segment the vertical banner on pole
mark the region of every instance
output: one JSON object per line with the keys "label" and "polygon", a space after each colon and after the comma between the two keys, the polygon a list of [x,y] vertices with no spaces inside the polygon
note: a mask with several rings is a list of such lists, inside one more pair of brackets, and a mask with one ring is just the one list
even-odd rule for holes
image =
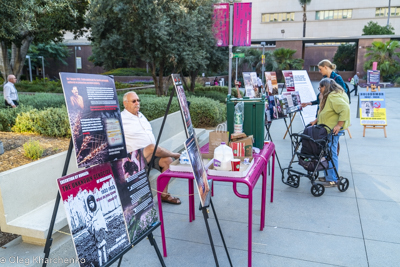
{"label": "vertical banner on pole", "polygon": [[251,27],[252,7],[252,3],[234,3],[233,34],[233,46],[251,46]]}
{"label": "vertical banner on pole", "polygon": [[227,3],[223,3],[221,4],[214,4],[213,22],[213,26],[214,36],[217,41],[217,46],[221,47],[222,46],[228,46],[229,44],[229,4]]}

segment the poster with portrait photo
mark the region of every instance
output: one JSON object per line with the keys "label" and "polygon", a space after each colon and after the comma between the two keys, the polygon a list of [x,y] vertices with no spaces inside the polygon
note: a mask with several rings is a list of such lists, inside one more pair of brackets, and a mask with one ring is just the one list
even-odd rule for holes
{"label": "poster with portrait photo", "polygon": [[210,203],[211,193],[208,182],[207,173],[204,166],[200,151],[194,136],[192,135],[184,144],[187,152],[192,169],[193,173],[196,183],[202,207],[209,206]]}
{"label": "poster with portrait photo", "polygon": [[80,266],[85,267],[102,266],[117,255],[124,249],[130,245],[126,226],[118,193],[113,176],[110,164],[106,163],[57,179],[59,189],[64,206],[73,241]]}
{"label": "poster with portrait photo", "polygon": [[359,102],[359,106],[360,120],[361,125],[387,125],[386,109],[385,94],[384,92],[360,92]]}
{"label": "poster with portrait photo", "polygon": [[188,104],[182,82],[179,74],[171,74],[176,92],[177,94],[178,101],[180,106],[181,114],[185,125],[185,129],[187,134],[187,136],[195,135],[195,133],[194,128],[192,123]]}
{"label": "poster with portrait photo", "polygon": [[254,87],[257,86],[257,79],[255,79],[255,84],[254,81],[254,74],[256,73],[252,74],[251,72],[243,72],[243,76],[245,91],[245,96],[249,97],[250,98],[254,98],[255,96],[255,94]]}
{"label": "poster with portrait photo", "polygon": [[60,76],[68,111],[72,137],[76,154],[77,162],[78,167],[88,167],[126,157],[126,148],[121,119],[119,104],[113,79],[107,76],[102,75],[75,73],[60,73]]}
{"label": "poster with portrait photo", "polygon": [[279,94],[278,88],[278,84],[276,74],[276,72],[265,72],[266,85],[265,88],[267,89],[268,95],[275,95]]}
{"label": "poster with portrait photo", "polygon": [[157,211],[153,201],[153,197],[147,175],[146,168],[146,164],[142,149],[139,149],[128,154],[128,157],[111,163],[112,169],[122,205],[124,217],[127,225],[129,237],[131,243],[139,238],[154,224],[158,221]]}

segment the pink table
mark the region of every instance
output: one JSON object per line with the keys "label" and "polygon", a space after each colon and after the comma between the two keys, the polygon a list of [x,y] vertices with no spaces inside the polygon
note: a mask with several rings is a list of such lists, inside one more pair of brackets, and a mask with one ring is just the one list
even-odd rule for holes
{"label": "pink table", "polygon": [[[208,175],[208,178],[214,181],[232,182],[233,186],[233,190],[236,195],[241,198],[246,198],[249,200],[248,209],[248,266],[252,266],[252,214],[253,194],[253,190],[261,174],[262,176],[262,193],[261,210],[260,231],[262,231],[265,225],[265,210],[266,198],[267,176],[267,163],[272,156],[271,192],[270,202],[273,202],[274,177],[275,157],[275,145],[271,142],[264,145],[264,147],[259,154],[253,154],[254,159],[254,163],[246,177],[241,178],[214,176]],[[162,209],[161,194],[171,178],[179,178],[188,179],[189,201],[189,222],[195,221],[194,190],[194,177],[192,173],[178,172],[167,170],[158,176],[157,181],[157,191],[159,214],[161,225],[161,233],[164,257],[167,256],[166,244]],[[247,195],[240,194],[237,190],[237,183],[242,183],[247,185],[249,189]],[[208,144],[201,148],[201,153],[208,153]]]}

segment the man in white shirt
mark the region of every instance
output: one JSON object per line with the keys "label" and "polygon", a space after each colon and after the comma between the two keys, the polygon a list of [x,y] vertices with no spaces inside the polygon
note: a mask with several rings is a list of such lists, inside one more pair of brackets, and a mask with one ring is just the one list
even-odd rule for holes
{"label": "man in white shirt", "polygon": [[3,87],[3,93],[6,107],[10,107],[15,108],[20,104],[18,102],[19,100],[17,91],[14,85],[17,80],[15,76],[11,74],[7,77],[8,81]]}
{"label": "man in white shirt", "polygon": [[357,96],[357,91],[359,83],[359,76],[357,76],[361,73],[357,72],[356,73],[353,78],[354,85],[352,86],[354,86],[353,90],[350,91],[350,93],[354,91],[355,91],[355,96]]}
{"label": "man in white shirt", "polygon": [[[148,165],[150,163],[155,146],[155,138],[150,123],[143,114],[139,112],[140,106],[140,100],[138,96],[135,92],[129,92],[124,95],[123,100],[124,109],[121,113],[123,127],[127,150],[128,153],[139,149],[143,149],[143,154]],[[173,162],[173,158],[179,158],[181,154],[171,152],[159,146],[158,145],[155,155],[154,163],[152,167],[162,172],[166,171],[171,163]],[[168,185],[164,190],[161,196],[162,201],[173,204],[181,204],[180,198],[172,197],[168,192]]]}

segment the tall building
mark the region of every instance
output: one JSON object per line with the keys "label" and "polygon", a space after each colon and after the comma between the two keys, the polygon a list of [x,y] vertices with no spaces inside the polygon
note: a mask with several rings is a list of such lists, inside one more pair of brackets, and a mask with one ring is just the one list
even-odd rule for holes
{"label": "tall building", "polygon": [[[386,26],[388,19],[388,0],[355,0],[351,1],[343,0],[328,1],[324,0],[312,0],[310,4],[306,6],[306,14],[307,16],[305,37],[317,38],[332,37],[342,37],[361,36],[363,27],[370,21],[378,22],[379,25]],[[299,38],[303,37],[303,9],[298,0],[283,0],[277,1],[253,0],[252,25],[252,39],[255,40],[285,38]],[[395,35],[400,35],[400,0],[391,0],[390,17],[389,22],[395,29]]]}

